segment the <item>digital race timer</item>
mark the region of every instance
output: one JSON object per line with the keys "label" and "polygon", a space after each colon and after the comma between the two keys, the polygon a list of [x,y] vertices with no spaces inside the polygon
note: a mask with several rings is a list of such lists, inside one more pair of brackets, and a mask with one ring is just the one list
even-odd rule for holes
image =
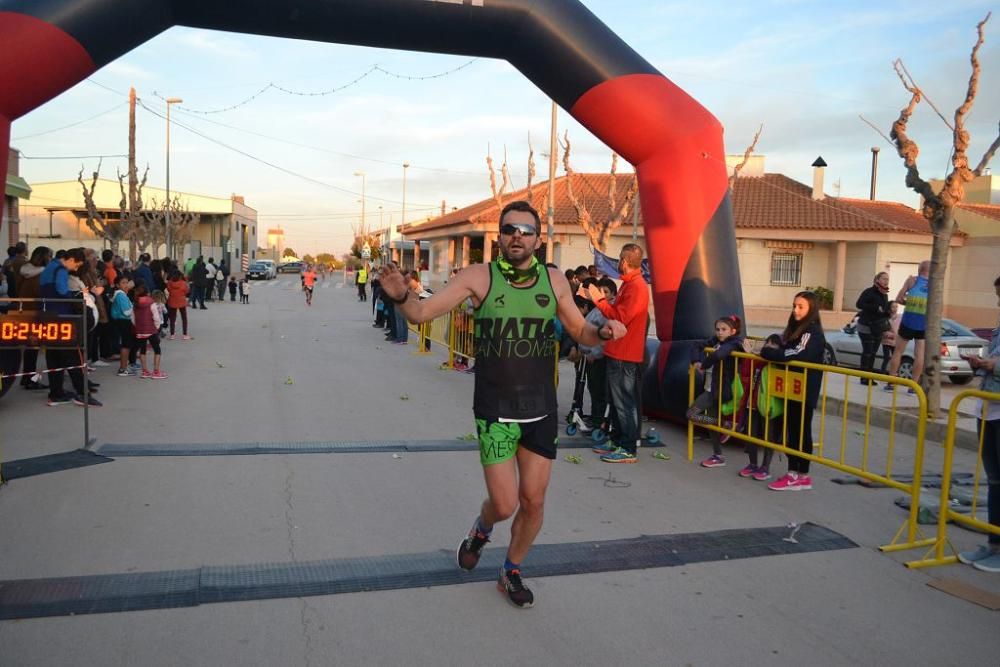
{"label": "digital race timer", "polygon": [[20,347],[37,348],[41,347],[58,348],[74,348],[82,346],[80,315],[62,315],[37,311],[14,311],[0,316],[0,347]]}

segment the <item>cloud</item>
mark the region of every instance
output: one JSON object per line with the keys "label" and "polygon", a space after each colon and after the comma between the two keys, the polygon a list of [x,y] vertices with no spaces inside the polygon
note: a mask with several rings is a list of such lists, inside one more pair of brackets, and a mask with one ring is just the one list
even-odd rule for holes
{"label": "cloud", "polygon": [[149,80],[155,78],[156,75],[144,68],[121,60],[115,60],[104,67],[99,71],[103,74],[106,73],[128,80],[133,81],[137,79],[142,80]]}

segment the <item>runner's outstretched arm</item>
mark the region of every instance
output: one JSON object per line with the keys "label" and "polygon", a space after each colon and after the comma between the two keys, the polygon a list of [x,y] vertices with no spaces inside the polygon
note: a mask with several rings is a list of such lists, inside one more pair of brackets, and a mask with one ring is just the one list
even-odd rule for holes
{"label": "runner's outstretched arm", "polygon": [[[426,299],[420,300],[414,292],[406,285],[403,275],[394,267],[383,268],[381,272],[381,283],[383,291],[409,322],[416,324],[424,323],[447,313],[464,302],[467,298],[472,297],[478,302],[489,289],[489,266],[485,264],[477,264],[468,267],[451,278],[442,289]],[[400,302],[405,296],[405,302]]]}

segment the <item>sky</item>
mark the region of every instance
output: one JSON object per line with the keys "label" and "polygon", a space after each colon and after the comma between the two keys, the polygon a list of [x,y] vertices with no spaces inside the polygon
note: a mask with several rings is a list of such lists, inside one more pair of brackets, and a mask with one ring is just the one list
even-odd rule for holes
{"label": "sky", "polygon": [[[98,167],[98,157],[127,154],[127,93],[134,86],[144,108],[137,110],[137,154],[140,171],[149,164],[149,185],[165,185],[165,97],[183,98],[171,110],[170,189],[222,197],[238,193],[258,212],[259,228],[283,227],[287,245],[300,254],[346,253],[361,215],[363,187],[367,226],[401,222],[406,161],[406,222],[439,213],[442,199],[449,210],[490,197],[487,153],[499,165],[506,154],[515,187],[526,185],[529,137],[534,148],[538,181],[547,178],[551,100],[505,61],[398,51],[173,27],[103,68],[78,85],[13,123],[11,145],[22,152],[21,173],[30,183],[71,180]],[[868,197],[872,146],[880,146],[878,198],[916,205],[918,196],[905,188],[903,164],[889,143],[858,117],[863,115],[886,134],[909,98],[891,67],[899,57],[927,96],[949,120],[965,96],[976,24],[995,6],[976,0],[881,2],[786,0],[672,2],[653,0],[585,0],[584,4],[649,62],[715,114],[724,126],[727,153],[743,153],[761,123],[764,128],[755,153],[766,157],[766,169],[811,185],[814,158],[825,158],[827,195]],[[997,134],[1000,111],[1000,16],[987,23],[979,97],[965,124],[972,137],[969,157],[974,166]],[[920,169],[925,178],[943,177],[948,166],[952,133],[926,102],[921,104],[909,127],[910,136],[921,146]],[[559,133],[569,131],[574,171],[608,172],[612,152],[560,109]],[[125,157],[104,157],[100,173],[108,179],[127,167]]]}

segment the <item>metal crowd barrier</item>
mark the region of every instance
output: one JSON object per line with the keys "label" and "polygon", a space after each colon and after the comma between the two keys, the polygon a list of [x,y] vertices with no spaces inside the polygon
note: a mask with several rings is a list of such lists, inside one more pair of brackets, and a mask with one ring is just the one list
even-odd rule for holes
{"label": "metal crowd barrier", "polygon": [[[988,402],[1000,402],[1000,393],[992,393],[974,389],[961,391],[952,401],[949,410],[942,476],[942,482],[936,534],[931,547],[921,559],[907,562],[906,566],[910,568],[919,568],[943,565],[957,562],[955,551],[948,539],[947,526],[949,521],[983,532],[993,534],[1000,534],[1000,528],[976,518],[981,477],[984,429],[980,428],[978,454],[971,496],[971,507],[968,515],[957,511],[951,503],[951,495],[953,463],[959,405],[967,398],[980,398],[983,402],[983,411],[979,418],[984,418]],[[952,552],[946,556],[946,547]]]}
{"label": "metal crowd barrier", "polygon": [[[727,420],[724,415],[721,392],[716,407],[716,423],[688,421],[688,461],[694,458],[694,429],[700,427],[785,454],[797,456],[827,467],[899,490],[910,497],[910,508],[908,517],[889,544],[879,547],[884,551],[906,550],[934,544],[935,539],[918,538],[918,515],[924,454],[927,413],[927,399],[919,385],[912,380],[845,368],[800,362],[782,363],[769,362],[754,354],[738,352],[723,360],[712,372],[721,372],[723,363],[732,363],[738,377],[741,362],[749,373],[750,383],[744,389],[744,396],[763,398],[769,414],[773,398],[782,406],[780,434],[771,434],[766,421],[764,439],[752,436],[754,422],[765,418],[756,410],[747,408],[753,402],[748,400]],[[871,461],[870,450],[873,385],[868,384],[862,447],[857,464],[848,463],[847,439],[849,382],[853,378],[866,379],[896,385],[892,395],[887,451],[883,465]],[[918,403],[918,422],[912,469],[912,481],[905,483],[891,477],[896,434],[897,394],[905,388],[914,390]],[[805,410],[800,410],[799,439],[797,443],[788,443],[788,404],[802,402],[807,392],[808,370],[823,371],[823,383],[814,416],[819,418],[819,428],[815,435],[812,455],[801,452]],[[838,382],[842,376],[844,384],[844,398],[840,418],[841,434],[839,448],[832,457],[825,454],[826,428],[828,416],[828,391],[831,382]],[[695,400],[696,374],[693,364],[689,372],[689,405]],[[758,372],[767,369],[768,383],[757,382]],[[740,411],[746,424],[739,421]]]}
{"label": "metal crowd barrier", "polygon": [[[84,450],[91,445],[88,392],[86,367],[87,368],[89,331],[87,327],[86,307],[83,298],[27,298],[5,297],[1,299],[9,306],[9,312],[0,315],[0,339],[4,348],[19,350],[23,360],[23,351],[27,349],[41,350],[56,346],[79,351],[80,361],[79,365],[35,371],[31,375],[40,374],[45,375],[57,371],[81,370],[84,377],[83,418]],[[66,320],[72,320],[76,328],[73,332],[76,345],[69,346],[56,344],[48,346],[44,345],[44,339],[54,335],[65,338],[64,342],[69,342],[68,334],[61,328],[52,329],[54,322],[29,321],[32,315],[47,315],[45,305],[58,303],[68,303],[80,308],[80,313],[62,317]],[[5,376],[0,370],[0,382],[12,381],[27,374],[20,372]],[[39,308],[35,310],[25,310],[23,305],[29,303],[39,304]],[[15,342],[15,338],[20,339],[22,332],[27,332],[23,339]]]}

